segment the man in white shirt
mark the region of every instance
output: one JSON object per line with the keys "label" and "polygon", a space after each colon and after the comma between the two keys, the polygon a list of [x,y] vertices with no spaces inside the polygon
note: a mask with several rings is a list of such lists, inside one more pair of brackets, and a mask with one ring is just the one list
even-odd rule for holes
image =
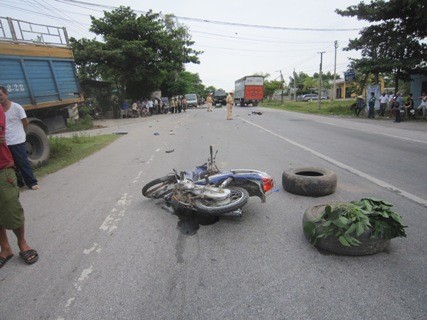
{"label": "man in white shirt", "polygon": [[33,173],[32,167],[29,162],[25,147],[26,137],[25,129],[27,128],[29,123],[25,111],[22,106],[12,101],[8,100],[8,92],[4,87],[0,87],[0,103],[6,116],[6,125],[7,129],[6,134],[6,142],[12,155],[15,164],[18,183],[19,188],[26,185],[31,189],[35,190],[39,189],[38,182]]}
{"label": "man in white shirt", "polygon": [[379,115],[383,117],[385,117],[384,116],[387,106],[389,100],[388,97],[384,91],[381,96],[379,98],[380,106]]}

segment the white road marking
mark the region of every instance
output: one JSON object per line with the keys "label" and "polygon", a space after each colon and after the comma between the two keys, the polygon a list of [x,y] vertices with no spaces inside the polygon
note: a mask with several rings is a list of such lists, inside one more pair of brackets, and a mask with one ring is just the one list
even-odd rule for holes
{"label": "white road marking", "polygon": [[67,302],[67,304],[65,305],[65,309],[66,308],[70,307],[76,298],[74,297],[70,298]]}
{"label": "white road marking", "polygon": [[91,266],[88,268],[83,270],[80,276],[74,285],[74,286],[78,292],[82,290],[82,286],[85,281],[89,278],[89,276],[93,271],[93,266]]}
{"label": "white road marking", "polygon": [[95,243],[94,244],[91,248],[87,249],[85,249],[83,250],[83,254],[87,255],[95,251],[96,252],[98,253],[101,252],[102,249],[101,248],[99,245],[100,244]]}
{"label": "white road marking", "polygon": [[404,197],[424,206],[427,207],[427,200],[416,196],[404,190],[397,187],[386,182],[371,176],[357,169],[340,162],[312,149],[278,134],[259,125],[245,119],[241,118],[243,121],[285,141],[304,150],[313,154],[318,157],[335,165],[351,172],[376,184],[382,187],[395,192],[403,196]]}
{"label": "white road marking", "polygon": [[127,194],[126,192],[118,201],[116,207],[112,209],[110,214],[106,217],[104,221],[100,227],[100,229],[108,232],[112,232],[113,230],[117,229],[117,225],[118,223],[125,214],[128,206],[129,206],[131,202],[130,198],[132,197]]}
{"label": "white road marking", "polygon": [[[370,133],[374,133],[376,134],[385,136],[399,139],[408,141],[420,143],[427,144],[427,141],[418,140],[404,137],[401,136],[388,134],[376,131],[374,131],[370,130]],[[365,131],[358,128],[356,128],[338,124],[334,123],[326,122],[321,122],[328,125],[344,128],[359,131]]]}

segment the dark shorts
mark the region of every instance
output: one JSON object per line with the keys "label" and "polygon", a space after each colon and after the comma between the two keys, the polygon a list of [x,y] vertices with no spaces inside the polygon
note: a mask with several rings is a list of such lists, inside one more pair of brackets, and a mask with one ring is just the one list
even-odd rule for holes
{"label": "dark shorts", "polygon": [[0,225],[7,229],[12,230],[16,229],[24,225],[24,212],[19,200],[19,190],[17,184],[15,172],[13,168],[0,169]]}

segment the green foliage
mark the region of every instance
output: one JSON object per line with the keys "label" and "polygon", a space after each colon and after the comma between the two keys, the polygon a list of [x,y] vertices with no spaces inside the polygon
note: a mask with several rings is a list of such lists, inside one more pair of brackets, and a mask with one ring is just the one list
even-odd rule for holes
{"label": "green foliage", "polygon": [[[284,88],[282,88],[282,82],[280,81],[275,80],[271,81],[266,80],[265,82],[264,80],[264,94],[266,97],[270,97],[273,96],[274,92],[279,89],[283,89],[284,91]],[[283,84],[284,86],[284,83]]]}
{"label": "green foliage", "polygon": [[360,50],[362,59],[353,59],[352,66],[359,72],[365,74],[372,73],[377,75],[382,72],[393,72],[396,84],[398,79],[409,80],[410,74],[419,73],[427,74],[426,60],[427,50],[427,45],[424,40],[427,35],[427,5],[425,0],[392,0],[388,1],[380,0],[373,0],[369,3],[361,2],[357,5],[350,6],[345,10],[335,10],[340,16],[356,17],[360,20],[367,20],[370,24],[359,32],[360,37],[350,40],[348,47],[343,50]]}
{"label": "green foliage", "polygon": [[[104,17],[98,19],[92,16],[92,23],[90,30],[103,39],[103,41],[83,39],[71,41],[76,63],[81,77],[94,79],[100,77],[105,80],[115,83],[119,91],[119,96],[125,97],[129,86],[130,98],[139,98],[142,94],[146,95],[160,87],[165,78],[183,71],[185,63],[199,63],[198,56],[201,52],[191,49],[193,43],[186,27],[180,25],[174,17],[170,15],[164,16],[150,11],[138,16],[128,7],[122,6],[109,12],[104,11]],[[140,92],[135,92],[138,87]]]}
{"label": "green foliage", "polygon": [[406,237],[405,229],[406,227],[402,225],[402,221],[401,217],[392,210],[393,205],[389,203],[379,199],[369,198],[364,198],[359,201],[354,201],[353,204],[359,207],[364,214],[369,217],[370,222],[372,226],[372,237],[376,237],[390,239],[396,237]]}
{"label": "green foliage", "polygon": [[390,239],[396,237],[406,237],[405,228],[399,215],[392,211],[393,205],[382,200],[370,198],[364,198],[358,201],[353,201],[349,203],[338,203],[325,206],[324,211],[314,220],[305,222],[303,228],[305,234],[309,236],[311,244],[315,245],[322,239],[330,237],[336,237],[343,246],[356,246],[362,244],[357,238],[366,231],[371,230],[371,238],[375,238]]}
{"label": "green foliage", "polygon": [[282,103],[279,101],[273,101],[263,102],[262,105],[264,107],[277,109],[282,110],[294,111],[296,112],[314,114],[331,115],[354,116],[354,111],[350,110],[350,105],[356,101],[354,100],[336,100],[334,101],[329,100],[321,102],[321,109],[318,108],[318,101],[310,101],[306,102],[300,101],[285,101]]}
{"label": "green foliage", "polygon": [[85,114],[83,118],[79,118],[77,122],[75,124],[72,119],[68,119],[68,129],[65,131],[69,132],[80,131],[90,129],[93,127],[93,120],[91,116],[87,113],[89,111],[88,107],[81,107],[87,109]]}

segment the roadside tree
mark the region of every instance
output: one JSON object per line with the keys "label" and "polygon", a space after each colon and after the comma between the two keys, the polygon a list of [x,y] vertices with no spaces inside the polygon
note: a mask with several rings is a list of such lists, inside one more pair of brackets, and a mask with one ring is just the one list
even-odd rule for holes
{"label": "roadside tree", "polygon": [[121,6],[109,12],[104,11],[104,17],[100,18],[91,17],[92,21],[90,31],[101,37],[103,41],[84,39],[71,39],[76,62],[81,78],[100,79],[115,83],[121,96],[137,98],[143,95],[147,96],[153,91],[161,87],[161,83],[173,75],[184,72],[186,63],[199,63],[198,55],[202,53],[192,49],[193,42],[186,27],[179,24],[173,16],[169,15],[164,16],[150,11],[138,16],[128,7]]}
{"label": "roadside tree", "polygon": [[366,20],[371,24],[360,31],[360,37],[349,41],[349,45],[343,49],[347,51],[354,50],[361,51],[361,59],[352,59],[352,67],[365,74],[373,73],[378,81],[380,73],[393,73],[395,81],[395,90],[398,91],[398,80],[409,80],[411,74],[427,74],[427,44],[425,40],[427,33],[427,4],[425,0],[392,0],[388,1],[374,0],[369,3],[360,2],[356,5],[350,6],[345,10],[336,9],[337,13],[342,16],[356,17],[360,20]]}

